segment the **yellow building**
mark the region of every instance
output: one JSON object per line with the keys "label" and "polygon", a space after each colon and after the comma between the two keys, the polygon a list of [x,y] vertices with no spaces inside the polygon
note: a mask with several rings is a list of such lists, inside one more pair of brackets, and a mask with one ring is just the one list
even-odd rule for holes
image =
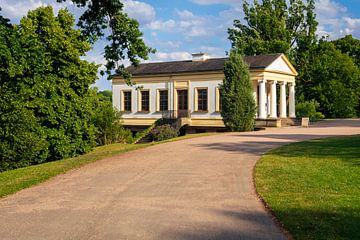
{"label": "yellow building", "polygon": [[[123,112],[123,125],[134,128],[142,128],[150,125],[159,118],[181,119],[182,125],[186,125],[188,131],[222,130],[224,126],[220,113],[221,109],[219,86],[222,82],[224,77],[223,69],[226,58],[210,58],[205,54],[193,54],[193,60],[140,64],[136,69],[132,66],[128,67],[128,71],[133,75],[133,86],[127,85],[121,77],[115,77],[112,84],[113,98],[113,106]],[[250,75],[253,86],[253,92],[258,108],[256,119],[257,126],[270,126],[279,127],[283,121],[295,118],[295,79],[297,72],[284,54],[271,54],[270,55],[250,56],[245,57],[245,60],[250,67]]]}

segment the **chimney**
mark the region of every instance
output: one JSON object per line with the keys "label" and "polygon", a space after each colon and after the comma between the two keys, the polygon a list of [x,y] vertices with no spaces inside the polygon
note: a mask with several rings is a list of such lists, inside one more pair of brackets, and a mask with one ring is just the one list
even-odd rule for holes
{"label": "chimney", "polygon": [[207,54],[203,53],[199,52],[201,53],[196,53],[192,54],[192,60],[193,62],[200,61],[205,61],[211,57]]}

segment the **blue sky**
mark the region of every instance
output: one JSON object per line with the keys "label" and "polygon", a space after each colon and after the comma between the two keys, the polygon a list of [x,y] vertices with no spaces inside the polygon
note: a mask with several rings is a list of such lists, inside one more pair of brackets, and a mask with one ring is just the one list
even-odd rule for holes
{"label": "blue sky", "polygon": [[[124,10],[132,17],[137,19],[140,23],[141,29],[144,34],[144,40],[150,46],[157,49],[156,54],[150,56],[150,61],[168,61],[190,59],[191,53],[200,52],[204,52],[209,54],[214,57],[222,57],[229,48],[230,44],[227,38],[227,28],[231,27],[232,23],[234,19],[242,19],[242,6],[243,0],[127,0],[122,0],[125,6]],[[318,32],[318,36],[329,35],[332,40],[343,36],[347,34],[351,34],[360,39],[360,0],[316,0],[316,8],[317,18],[319,22]],[[74,15],[79,16],[81,12],[69,2],[60,5],[54,0],[0,0],[3,15],[11,19],[16,23],[27,11],[43,5],[52,5],[57,12],[61,7],[67,7]],[[103,42],[98,42],[94,48],[86,57],[89,61],[94,61],[98,63],[105,63],[102,54]],[[96,86],[100,89],[111,89],[111,82],[103,78],[97,81]]]}

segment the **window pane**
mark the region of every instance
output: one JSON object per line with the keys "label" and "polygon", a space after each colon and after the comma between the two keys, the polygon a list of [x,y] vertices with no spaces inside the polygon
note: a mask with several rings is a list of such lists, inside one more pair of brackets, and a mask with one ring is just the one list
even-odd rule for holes
{"label": "window pane", "polygon": [[124,96],[124,111],[129,112],[131,112],[131,92],[123,92]]}
{"label": "window pane", "polygon": [[207,111],[207,89],[198,89],[198,110],[201,111]]}
{"label": "window pane", "polygon": [[149,91],[141,91],[141,111],[149,111]]}
{"label": "window pane", "polygon": [[160,91],[159,92],[159,96],[160,94],[159,98],[161,99],[159,99],[160,107],[160,111],[167,111],[168,109],[168,91],[166,90],[162,90]]}

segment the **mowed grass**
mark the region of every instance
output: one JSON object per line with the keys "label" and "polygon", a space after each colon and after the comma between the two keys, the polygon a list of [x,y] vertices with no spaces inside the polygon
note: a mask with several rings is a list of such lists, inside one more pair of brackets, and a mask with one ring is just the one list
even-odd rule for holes
{"label": "mowed grass", "polygon": [[56,161],[41,164],[17,169],[3,172],[0,173],[0,198],[45,181],[52,177],[66,172],[72,169],[78,168],[86,164],[122,153],[146,147],[161,143],[169,142],[187,139],[197,137],[211,135],[215,133],[203,133],[201,134],[195,134],[187,135],[168,140],[161,142],[157,142],[141,144],[113,144],[96,148],[91,152],[77,157]]}
{"label": "mowed grass", "polygon": [[263,156],[257,164],[255,170],[255,181],[257,190],[289,232],[293,235],[294,239],[360,239],[360,136],[351,136],[309,141],[291,144],[271,151]]}

